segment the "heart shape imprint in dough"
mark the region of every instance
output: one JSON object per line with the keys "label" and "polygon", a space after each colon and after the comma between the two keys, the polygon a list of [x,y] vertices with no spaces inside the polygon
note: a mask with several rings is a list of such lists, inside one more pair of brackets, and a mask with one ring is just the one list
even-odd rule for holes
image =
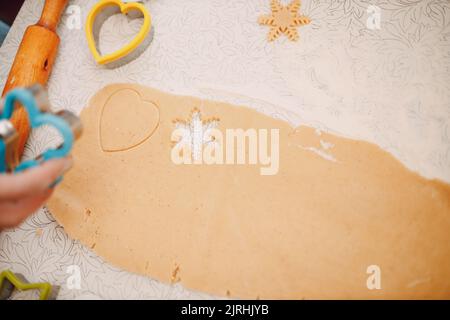
{"label": "heart shape imprint in dough", "polygon": [[123,89],[114,93],[106,102],[103,108],[100,120],[100,139],[101,147],[104,152],[116,152],[129,150],[142,144],[155,132],[159,124],[160,115],[158,106],[154,103],[149,101],[143,100],[137,91],[130,89]]}

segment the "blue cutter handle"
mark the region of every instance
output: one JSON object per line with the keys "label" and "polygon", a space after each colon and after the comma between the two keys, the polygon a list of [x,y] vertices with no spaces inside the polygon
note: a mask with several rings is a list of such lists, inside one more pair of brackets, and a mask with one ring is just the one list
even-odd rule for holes
{"label": "blue cutter handle", "polygon": [[10,119],[13,113],[15,102],[19,101],[27,111],[29,116],[31,127],[36,128],[43,125],[50,125],[57,129],[63,138],[63,145],[57,149],[49,149],[42,154],[42,161],[30,160],[21,163],[14,171],[19,172],[38,165],[39,163],[54,159],[66,157],[70,152],[72,148],[74,140],[74,135],[69,125],[62,119],[54,115],[50,114],[41,113],[37,105],[33,95],[29,90],[21,88],[16,88],[7,94],[4,101],[4,109],[0,119]]}
{"label": "blue cutter handle", "polygon": [[4,142],[5,141],[0,140],[0,173],[4,172],[7,170],[6,165],[6,146]]}

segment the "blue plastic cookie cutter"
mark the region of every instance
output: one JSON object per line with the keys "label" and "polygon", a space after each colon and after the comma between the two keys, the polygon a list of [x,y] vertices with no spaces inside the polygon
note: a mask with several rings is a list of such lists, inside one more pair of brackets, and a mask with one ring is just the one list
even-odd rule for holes
{"label": "blue plastic cookie cutter", "polygon": [[[48,112],[41,112],[36,100],[35,95],[36,91],[43,90],[40,86],[35,85],[31,88],[17,88],[9,92],[4,98],[3,109],[0,116],[0,173],[11,171],[18,172],[37,166],[48,160],[66,157],[71,151],[75,139],[81,132],[81,123],[77,117],[68,111],[62,111],[55,115]],[[11,146],[14,136],[15,130],[9,121],[14,111],[14,106],[17,101],[26,109],[28,114],[31,128],[36,128],[45,125],[51,126],[58,130],[64,142],[57,149],[48,149],[36,159],[28,160],[21,163],[14,167],[8,161],[8,155],[10,156],[11,150],[8,154],[8,142]]]}

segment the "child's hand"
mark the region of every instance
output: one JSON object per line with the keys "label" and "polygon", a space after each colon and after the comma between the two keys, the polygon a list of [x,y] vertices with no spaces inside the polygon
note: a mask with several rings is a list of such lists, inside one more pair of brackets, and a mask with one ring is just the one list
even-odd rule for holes
{"label": "child's hand", "polygon": [[71,167],[72,161],[69,157],[64,159],[51,160],[38,167],[29,169],[23,172],[15,174],[0,174],[0,230],[6,228],[11,228],[17,226],[31,214],[41,207],[50,196],[53,190],[50,187],[55,180]]}

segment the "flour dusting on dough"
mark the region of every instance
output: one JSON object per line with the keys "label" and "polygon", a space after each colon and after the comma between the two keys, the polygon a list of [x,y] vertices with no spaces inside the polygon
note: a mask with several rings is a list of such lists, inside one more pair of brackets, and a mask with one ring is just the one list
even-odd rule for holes
{"label": "flour dusting on dough", "polygon": [[299,145],[297,146],[305,150],[311,151],[315,153],[325,159],[333,162],[337,162],[337,160],[330,154],[321,149],[320,149],[313,147],[307,147]]}

